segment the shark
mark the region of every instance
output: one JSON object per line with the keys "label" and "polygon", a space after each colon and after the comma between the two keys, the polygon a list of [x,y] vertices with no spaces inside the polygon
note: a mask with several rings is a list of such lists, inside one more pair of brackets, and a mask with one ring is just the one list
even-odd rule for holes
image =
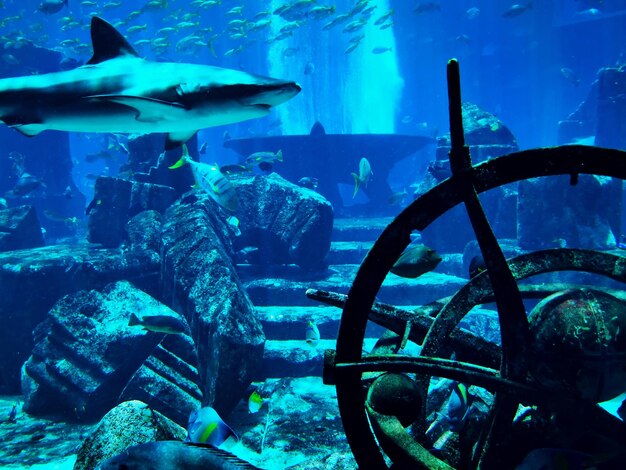
{"label": "shark", "polygon": [[71,70],[37,75],[0,79],[0,121],[24,135],[33,137],[46,130],[78,132],[133,133],[167,133],[166,150],[172,149],[187,141],[200,129],[239,122],[266,116],[272,107],[288,101],[300,92],[301,88],[296,82],[256,75],[241,71],[200,64],[149,61],[141,58],[120,32],[102,18],[93,15],[91,22],[91,36],[93,55],[86,64]]}

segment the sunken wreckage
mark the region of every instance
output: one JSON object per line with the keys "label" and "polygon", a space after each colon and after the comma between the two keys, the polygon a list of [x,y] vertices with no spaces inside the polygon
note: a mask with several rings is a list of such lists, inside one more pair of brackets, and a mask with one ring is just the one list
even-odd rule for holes
{"label": "sunken wreckage", "polygon": [[[623,312],[624,292],[563,284],[518,285],[518,281],[542,273],[562,271],[584,271],[626,283],[626,258],[614,254],[592,250],[560,248],[533,252],[506,260],[484,212],[477,194],[506,184],[542,176],[570,175],[570,185],[577,185],[579,173],[626,179],[626,152],[591,146],[568,145],[515,152],[474,165],[464,139],[458,62],[453,59],[447,64],[451,139],[450,164],[452,175],[421,196],[401,212],[385,229],[362,262],[348,295],[309,289],[308,298],[343,308],[336,350],[325,351],[324,383],[336,386],[339,408],[346,436],[360,469],[385,469],[390,459],[394,468],[427,469],[476,468],[513,468],[522,440],[528,448],[551,447],[541,440],[546,427],[513,426],[519,404],[536,407],[547,420],[548,430],[556,432],[574,424],[623,450],[626,440],[626,424],[598,406],[597,402],[619,394],[610,388],[623,383],[626,349],[608,352],[600,340],[583,345],[581,360],[561,355],[566,350],[548,350],[554,336],[564,337],[567,333],[554,328],[549,309],[536,326],[528,321],[523,299],[543,298],[552,294],[580,306],[578,320],[586,322],[603,298]],[[460,202],[464,204],[487,268],[451,296],[412,311],[375,301],[385,277],[410,242],[411,231],[421,231]],[[470,436],[460,434],[456,451],[442,457],[426,440],[426,400],[430,377],[442,377],[484,388],[494,395],[481,430],[471,429]],[[489,302],[496,303],[501,334],[501,347],[456,326],[475,305]],[[380,340],[392,345],[364,357],[363,342],[368,320],[389,329]],[[585,362],[599,353],[606,369],[584,386],[576,382],[576,375],[593,375],[600,362]],[[422,345],[419,357],[401,354],[408,339]],[[564,376],[541,381],[541,367],[552,360],[551,374]],[[536,340],[543,335],[547,342]]]}

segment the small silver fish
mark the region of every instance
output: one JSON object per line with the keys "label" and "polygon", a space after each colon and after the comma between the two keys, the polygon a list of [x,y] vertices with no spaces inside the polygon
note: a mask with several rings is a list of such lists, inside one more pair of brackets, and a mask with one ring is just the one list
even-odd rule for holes
{"label": "small silver fish", "polygon": [[580,84],[580,80],[574,71],[570,68],[566,67],[562,67],[560,70],[561,74],[564,78],[575,86],[578,87]]}
{"label": "small silver fish", "polygon": [[128,325],[133,326],[139,325],[143,327],[144,330],[169,334],[182,334],[187,330],[186,325],[179,319],[170,315],[145,315],[141,319],[131,312],[131,314]]}
{"label": "small silver fish", "polygon": [[267,163],[272,164],[277,161],[282,162],[283,158],[282,150],[278,150],[276,153],[270,152],[256,152],[247,157],[245,161],[246,166],[251,166],[258,165],[262,163]]}
{"label": "small silver fish", "polygon": [[359,189],[360,185],[367,185],[373,173],[369,161],[364,157],[360,159],[359,168],[359,174],[351,173],[355,181],[355,187],[353,195],[353,199],[355,197]]}
{"label": "small silver fish", "polygon": [[59,12],[64,6],[67,7],[68,5],[68,0],[44,0],[39,4],[38,9],[41,12],[45,14],[53,14]]}
{"label": "small silver fish", "polygon": [[392,48],[390,47],[376,47],[372,49],[372,53],[375,54],[381,54],[392,51]]}
{"label": "small silver fish", "polygon": [[320,333],[318,327],[311,321],[309,321],[306,329],[305,336],[306,342],[309,346],[315,347],[319,344],[320,338]]}
{"label": "small silver fish", "polygon": [[532,9],[532,2],[528,2],[527,4],[514,4],[509,7],[502,15],[502,17],[507,18],[511,18],[519,16],[523,14]]}

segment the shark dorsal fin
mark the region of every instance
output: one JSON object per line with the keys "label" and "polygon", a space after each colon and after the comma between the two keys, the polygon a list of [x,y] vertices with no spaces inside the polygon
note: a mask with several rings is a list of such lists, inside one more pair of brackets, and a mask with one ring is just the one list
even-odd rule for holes
{"label": "shark dorsal fin", "polygon": [[127,41],[120,32],[115,29],[112,25],[97,16],[93,16],[91,20],[91,35],[93,51],[93,56],[86,64],[95,64],[121,56],[130,56],[139,57],[137,53],[134,49]]}
{"label": "shark dorsal fin", "polygon": [[326,135],[326,132],[322,124],[318,121],[317,120],[311,129],[310,135],[313,136],[321,136]]}

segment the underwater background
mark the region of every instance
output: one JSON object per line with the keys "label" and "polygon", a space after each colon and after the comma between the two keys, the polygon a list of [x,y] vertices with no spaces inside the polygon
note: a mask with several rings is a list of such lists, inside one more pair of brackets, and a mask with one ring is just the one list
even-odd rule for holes
{"label": "underwater background", "polygon": [[[474,163],[533,148],[578,144],[626,151],[626,0],[469,1],[319,0],[134,0],[130,1],[0,0],[0,168],[0,427],[2,468],[120,468],[228,467],[277,469],[358,468],[338,413],[337,396],[324,364],[324,351],[336,349],[343,302],[368,251],[391,221],[415,200],[450,177],[450,121],[446,64],[454,57],[459,62],[465,138]],[[44,105],[28,79],[91,65],[93,36],[105,48],[121,41],[93,17],[104,19],[147,62],[168,62],[185,78],[174,90],[180,100],[204,78],[184,64],[202,64],[228,69],[224,82],[242,72],[280,80],[283,94],[264,117],[233,119],[234,123],[196,128],[170,146],[174,133],[68,132],[45,126]],[[534,355],[530,375],[543,386],[573,388],[573,398],[602,403],[613,429],[623,433],[625,318],[622,271],[583,273],[579,267],[534,276],[524,303],[535,347],[553,348],[555,336],[566,338],[553,360]],[[495,185],[479,197],[506,259],[545,250],[597,250],[619,264],[624,250],[624,193],[620,165],[614,173],[568,174]],[[372,299],[397,309],[377,311],[365,328],[362,353],[418,356],[425,331],[414,337],[406,314],[434,318],[450,297],[487,268],[463,204],[459,204],[411,234],[411,240]],[[552,468],[564,459],[574,468],[625,468],[619,448],[585,432],[587,415],[572,429],[527,404],[518,409],[519,441],[499,468]],[[468,444],[485,424],[494,396],[484,388],[457,380],[431,379],[425,421],[409,430],[431,454],[456,468],[470,468]],[[493,297],[470,306],[460,324],[479,353],[464,355],[452,347],[439,355],[499,370],[500,325]],[[104,91],[80,99],[114,101],[111,110],[129,103],[139,122],[152,112],[167,121],[180,121],[182,104]],[[221,74],[207,85],[209,97],[245,101],[244,85],[217,87]],[[52,115],[64,116],[72,93],[53,89]],[[168,445],[141,448],[136,454],[122,454],[131,445],[168,441]],[[151,73],[141,78],[156,87],[172,77]],[[205,454],[181,441],[205,444],[214,452]],[[236,113],[220,102],[215,114]],[[362,380],[369,386],[377,377],[368,371]],[[28,136],[30,125],[45,129]],[[109,37],[93,35],[99,26]]]}

